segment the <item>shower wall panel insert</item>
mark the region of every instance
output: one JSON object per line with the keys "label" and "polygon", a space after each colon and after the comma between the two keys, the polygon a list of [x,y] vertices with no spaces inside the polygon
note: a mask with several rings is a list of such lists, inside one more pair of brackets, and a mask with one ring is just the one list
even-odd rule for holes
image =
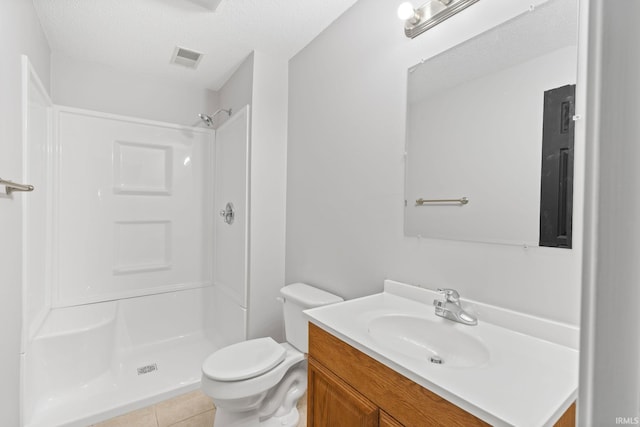
{"label": "shower wall panel insert", "polygon": [[82,110],[60,107],[55,110],[57,127],[58,165],[55,256],[54,263],[58,270],[54,282],[53,305],[59,307],[113,300],[211,285],[212,230],[211,213],[213,131],[197,129]]}
{"label": "shower wall panel insert", "polygon": [[[218,328],[217,342],[221,345],[228,345],[247,339],[247,322],[249,275],[248,277],[249,221],[250,215],[249,192],[250,126],[251,110],[249,104],[236,112],[216,130],[215,179],[215,214],[214,273],[213,277],[215,306],[213,312],[213,324],[225,324],[224,328]],[[228,221],[226,216],[227,206],[233,206],[233,221]]]}
{"label": "shower wall panel insert", "polygon": [[[215,131],[52,105],[50,117],[41,112],[39,99],[30,99],[24,115],[34,124],[51,119],[53,129],[50,149],[42,150],[36,142],[43,138],[29,139],[29,174],[39,183],[27,211],[25,240],[30,258],[28,281],[24,282],[25,317],[23,334],[21,407],[25,427],[86,426],[199,387],[202,361],[216,349],[213,317],[213,224]],[[43,159],[37,156],[39,152],[53,153]],[[32,135],[38,136],[33,125]]]}

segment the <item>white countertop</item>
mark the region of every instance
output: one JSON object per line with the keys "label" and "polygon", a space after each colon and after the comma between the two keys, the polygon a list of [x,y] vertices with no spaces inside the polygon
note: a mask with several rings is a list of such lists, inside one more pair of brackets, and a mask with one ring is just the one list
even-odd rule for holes
{"label": "white countertop", "polygon": [[[380,345],[368,332],[368,324],[373,318],[388,314],[399,314],[422,317],[434,312],[433,298],[442,298],[433,291],[385,280],[385,292],[370,296],[305,311],[310,321],[380,362],[490,424],[500,426],[536,427],[553,425],[576,399],[578,382],[578,351],[570,346],[577,345],[577,328],[462,299],[463,308],[478,313],[478,326],[470,326],[454,323],[458,330],[470,333],[486,345],[490,353],[489,361],[478,367],[455,367],[433,364]],[[434,316],[443,323],[451,321]]]}

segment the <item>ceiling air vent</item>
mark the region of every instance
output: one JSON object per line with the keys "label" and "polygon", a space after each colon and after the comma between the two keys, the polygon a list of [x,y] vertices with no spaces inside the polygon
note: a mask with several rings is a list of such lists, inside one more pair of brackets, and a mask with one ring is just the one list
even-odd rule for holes
{"label": "ceiling air vent", "polygon": [[186,67],[195,69],[199,64],[201,60],[203,55],[202,53],[180,47],[176,47],[173,54],[171,62],[175,64],[181,65]]}

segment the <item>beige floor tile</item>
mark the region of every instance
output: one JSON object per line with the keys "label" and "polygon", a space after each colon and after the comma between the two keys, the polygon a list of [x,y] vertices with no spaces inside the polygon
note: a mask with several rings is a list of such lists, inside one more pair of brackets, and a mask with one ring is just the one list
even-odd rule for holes
{"label": "beige floor tile", "polygon": [[158,426],[155,413],[153,407],[148,407],[102,422],[94,425],[94,427],[129,427],[133,426],[138,427],[156,427]]}
{"label": "beige floor tile", "polygon": [[[198,390],[131,413],[95,425],[95,427],[213,427],[215,408],[211,399]],[[298,402],[297,407],[301,417],[297,427],[306,427],[307,407],[306,393]]]}
{"label": "beige floor tile", "polygon": [[215,410],[211,410],[206,412],[205,412],[172,425],[170,427],[213,427],[215,412]]}
{"label": "beige floor tile", "polygon": [[297,406],[297,408],[299,412],[300,416],[300,419],[297,427],[306,427],[307,425],[307,396],[306,394],[298,401]]}
{"label": "beige floor tile", "polygon": [[158,424],[159,427],[166,427],[195,416],[214,409],[213,403],[211,399],[199,390],[191,392],[157,404],[155,408]]}

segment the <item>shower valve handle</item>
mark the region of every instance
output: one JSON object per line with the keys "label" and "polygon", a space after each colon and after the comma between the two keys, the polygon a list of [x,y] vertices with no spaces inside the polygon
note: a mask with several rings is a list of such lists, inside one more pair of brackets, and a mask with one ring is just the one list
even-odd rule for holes
{"label": "shower valve handle", "polygon": [[234,221],[235,217],[235,213],[233,205],[230,201],[226,205],[225,209],[223,209],[219,211],[219,215],[223,218],[225,223],[229,225],[231,225]]}

